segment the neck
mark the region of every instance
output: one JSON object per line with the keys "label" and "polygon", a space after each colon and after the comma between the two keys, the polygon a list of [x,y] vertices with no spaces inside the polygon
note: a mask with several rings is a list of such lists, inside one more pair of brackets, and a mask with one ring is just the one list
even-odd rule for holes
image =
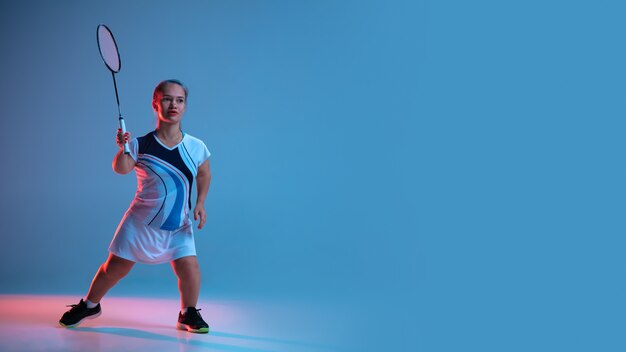
{"label": "neck", "polygon": [[174,124],[170,124],[159,122],[156,131],[157,136],[161,139],[169,140],[173,140],[178,139],[182,136],[182,132],[180,128],[180,124],[178,123]]}

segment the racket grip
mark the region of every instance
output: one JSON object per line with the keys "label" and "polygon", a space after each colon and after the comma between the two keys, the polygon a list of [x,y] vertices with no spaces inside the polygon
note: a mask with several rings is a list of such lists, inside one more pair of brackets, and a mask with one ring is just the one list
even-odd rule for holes
{"label": "racket grip", "polygon": [[[122,135],[126,133],[126,129],[123,117],[120,116],[119,119],[119,124],[122,131]],[[124,151],[124,154],[130,154],[130,151],[128,142],[125,142],[123,147]]]}

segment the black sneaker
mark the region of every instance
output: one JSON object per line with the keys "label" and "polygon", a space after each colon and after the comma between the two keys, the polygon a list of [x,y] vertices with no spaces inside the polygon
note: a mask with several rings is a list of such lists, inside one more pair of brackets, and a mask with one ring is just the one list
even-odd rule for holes
{"label": "black sneaker", "polygon": [[200,309],[195,309],[195,307],[188,307],[185,315],[179,312],[179,316],[178,321],[176,325],[177,329],[184,330],[195,333],[209,333],[209,327],[207,323],[203,320],[199,312]]}
{"label": "black sneaker", "polygon": [[72,307],[71,309],[64,313],[59,322],[61,326],[70,328],[78,325],[85,319],[92,319],[97,317],[101,315],[101,307],[99,303],[96,307],[89,309],[85,303],[82,298],[78,304],[70,305],[67,307]]}

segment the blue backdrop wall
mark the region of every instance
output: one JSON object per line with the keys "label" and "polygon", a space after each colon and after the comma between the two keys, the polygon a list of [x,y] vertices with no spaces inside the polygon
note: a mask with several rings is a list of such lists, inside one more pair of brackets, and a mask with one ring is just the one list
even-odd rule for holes
{"label": "blue backdrop wall", "polygon": [[[405,346],[419,346],[428,351],[464,350],[462,345],[488,350],[623,350],[623,342],[614,336],[623,329],[624,220],[623,105],[624,88],[623,5],[609,1],[594,2],[531,1],[522,3],[439,1],[213,1],[1,2],[0,17],[3,76],[0,92],[3,102],[1,212],[0,228],[4,241],[0,270],[2,292],[84,293],[132,196],[136,185],[133,175],[118,176],[111,169],[117,113],[111,78],[99,57],[95,40],[96,24],[105,23],[113,30],[121,50],[122,69],[117,77],[123,113],[129,130],[137,137],[155,128],[150,104],[152,89],[161,79],[178,78],[191,88],[183,130],[205,141],[210,150],[213,179],[207,202],[208,225],[196,235],[205,295],[287,297],[362,297],[376,319],[394,321],[403,333]],[[170,267],[141,267],[115,289],[119,293],[176,292]]]}

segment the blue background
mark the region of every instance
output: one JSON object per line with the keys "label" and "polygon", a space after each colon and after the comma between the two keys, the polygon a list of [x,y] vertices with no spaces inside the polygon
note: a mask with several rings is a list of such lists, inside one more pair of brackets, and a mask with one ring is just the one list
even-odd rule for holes
{"label": "blue background", "polygon": [[[264,297],[307,300],[351,300],[362,314],[363,341],[390,350],[457,351],[624,351],[624,337],[624,161],[624,6],[616,1],[509,1],[223,1],[49,2],[25,1],[0,4],[0,40],[3,70],[1,89],[3,117],[1,201],[3,252],[0,262],[2,292],[84,293],[135,190],[134,176],[116,176],[111,169],[117,112],[111,78],[100,59],[95,40],[96,24],[105,23],[114,31],[121,53],[122,71],[116,76],[128,129],[137,137],[154,128],[155,121],[150,104],[153,87],[162,79],[177,78],[189,85],[190,95],[183,130],[205,141],[210,150],[213,179],[206,206],[209,214],[207,228],[195,233],[203,277],[203,297]],[[175,279],[168,266],[138,266],[111,294],[176,293]]]}

